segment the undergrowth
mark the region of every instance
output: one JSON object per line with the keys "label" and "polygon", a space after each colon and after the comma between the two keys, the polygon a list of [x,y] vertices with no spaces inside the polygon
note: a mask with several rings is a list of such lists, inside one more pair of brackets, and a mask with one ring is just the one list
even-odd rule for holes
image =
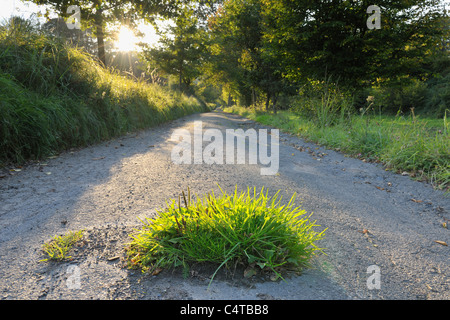
{"label": "undergrowth", "polygon": [[194,202],[183,192],[183,206],[180,199],[178,203],[174,200],[154,218],[148,218],[143,221],[143,227],[134,234],[127,250],[128,261],[131,267],[137,267],[149,272],[162,268],[171,268],[182,267],[187,275],[191,263],[209,263],[216,266],[216,271],[212,277],[211,282],[220,268],[240,265],[258,270],[274,272],[280,278],[282,270],[289,269],[297,270],[307,266],[312,256],[322,250],[314,243],[324,237],[324,231],[318,233],[314,229],[317,225],[309,220],[310,216],[306,216],[306,212],[299,207],[294,206],[295,194],[286,205],[282,205],[278,192],[270,197],[263,187],[260,193],[254,189],[238,193],[237,188],[232,196],[221,190],[222,194],[218,197],[212,192],[202,199],[198,199]]}
{"label": "undergrowth", "polygon": [[73,47],[43,32],[29,22],[19,19],[11,19],[7,24],[0,26],[0,165],[8,163],[19,163],[32,159],[39,159],[75,147],[81,147],[125,134],[129,132],[154,126],[190,113],[206,111],[206,107],[197,100],[156,85],[130,79],[111,70],[101,67],[97,60],[81,49]]}

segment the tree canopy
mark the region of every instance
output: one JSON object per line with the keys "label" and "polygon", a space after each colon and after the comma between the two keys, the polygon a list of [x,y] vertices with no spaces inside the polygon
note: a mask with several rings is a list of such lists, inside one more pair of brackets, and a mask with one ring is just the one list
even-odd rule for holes
{"label": "tree canopy", "polygon": [[98,54],[101,61],[105,62],[105,54],[103,41],[106,24],[119,21],[131,25],[140,19],[152,22],[158,17],[172,20],[173,24],[161,34],[160,47],[145,49],[145,59],[158,67],[163,73],[177,77],[179,89],[188,90],[195,81],[205,81],[222,89],[246,106],[265,100],[266,109],[271,104],[275,106],[280,96],[295,94],[303,85],[324,81],[331,82],[350,92],[356,92],[362,88],[390,83],[405,83],[415,79],[422,81],[435,77],[439,71],[437,60],[447,64],[449,31],[447,14],[439,0],[380,0],[375,7],[369,0],[308,1],[304,0],[148,0],[32,0],[36,3],[50,5],[53,9],[68,17],[67,8],[75,3],[80,6],[83,27],[94,27],[98,42]]}
{"label": "tree canopy", "polygon": [[176,15],[181,5],[189,0],[100,0],[31,0],[37,4],[43,4],[47,5],[63,17],[69,17],[72,13],[67,11],[70,6],[75,5],[80,8],[81,23],[83,28],[92,28],[97,38],[99,59],[106,65],[106,57],[104,40],[105,36],[105,28],[107,23],[125,23],[132,26],[140,19],[151,21],[158,15],[168,18]]}

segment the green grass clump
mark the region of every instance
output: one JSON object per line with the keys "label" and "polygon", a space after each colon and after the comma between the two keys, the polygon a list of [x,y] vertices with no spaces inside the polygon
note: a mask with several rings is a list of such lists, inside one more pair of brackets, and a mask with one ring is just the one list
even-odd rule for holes
{"label": "green grass clump", "polygon": [[82,238],[84,231],[80,230],[81,231],[72,231],[65,235],[61,236],[56,236],[52,238],[49,242],[43,244],[42,248],[48,258],[41,260],[42,261],[47,261],[51,260],[56,261],[61,261],[72,257],[67,255],[74,244],[76,244]]}
{"label": "green grass clump", "polygon": [[130,266],[140,267],[145,271],[157,270],[157,268],[182,267],[187,271],[190,263],[211,263],[218,266],[212,278],[220,268],[240,265],[257,269],[273,271],[279,276],[281,268],[290,268],[299,269],[306,266],[313,255],[321,250],[314,243],[324,237],[324,231],[318,233],[312,229],[318,225],[310,221],[304,210],[294,206],[295,194],[287,205],[281,205],[278,191],[272,198],[263,189],[259,193],[254,189],[238,193],[237,188],[232,196],[223,191],[221,196],[215,196],[213,192],[204,198],[193,202],[183,194],[184,206],[174,200],[167,206],[166,210],[159,212],[157,217],[152,219],[147,218],[142,229],[132,236],[133,240],[128,247],[128,258]]}

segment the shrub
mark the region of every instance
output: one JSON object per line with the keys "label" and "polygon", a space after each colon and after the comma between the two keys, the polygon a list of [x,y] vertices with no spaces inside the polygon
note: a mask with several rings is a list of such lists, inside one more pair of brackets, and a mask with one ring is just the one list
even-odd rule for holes
{"label": "shrub", "polygon": [[429,83],[427,92],[426,109],[429,113],[434,115],[438,117],[443,117],[446,111],[450,111],[450,72],[446,76],[438,76],[430,81]]}

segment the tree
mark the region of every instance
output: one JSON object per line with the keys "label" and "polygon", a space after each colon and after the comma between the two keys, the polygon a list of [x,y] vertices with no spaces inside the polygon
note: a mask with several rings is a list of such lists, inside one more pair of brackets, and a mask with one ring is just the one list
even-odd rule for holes
{"label": "tree", "polygon": [[370,30],[366,23],[369,16],[366,9],[373,3],[369,1],[348,1],[262,0],[266,25],[265,40],[266,44],[282,63],[284,76],[292,80],[303,81],[310,79],[323,80],[325,74],[339,80],[341,85],[351,89],[369,85],[380,78],[386,79],[395,78],[404,75],[418,77],[426,76],[421,66],[438,39],[437,35],[441,32],[436,23],[443,14],[438,0],[403,0],[399,1],[381,0],[376,2],[381,10],[381,29]]}
{"label": "tree", "polygon": [[84,47],[85,51],[93,55],[97,54],[96,44],[94,43],[93,39],[90,34],[90,30],[73,29],[69,29],[66,23],[63,18],[53,18],[44,23],[41,28],[44,32],[51,34],[63,39],[67,42],[80,47]]}
{"label": "tree", "polygon": [[212,43],[210,49],[215,71],[222,74],[223,80],[231,82],[239,93],[245,105],[255,104],[257,100],[257,92],[262,92],[265,96],[267,110],[271,100],[276,106],[277,96],[287,88],[286,82],[279,71],[278,66],[270,50],[266,50],[263,39],[265,30],[262,4],[260,0],[229,0],[223,6],[210,20],[209,25],[212,38]]}
{"label": "tree", "polygon": [[170,25],[164,33],[160,33],[160,46],[152,48],[148,48],[144,55],[148,61],[153,61],[163,71],[168,74],[177,76],[178,80],[179,88],[189,94],[191,84],[201,73],[201,67],[205,57],[206,49],[205,29],[199,25],[199,21],[194,13],[194,9],[186,6],[181,13],[176,17],[173,25]]}
{"label": "tree", "polygon": [[106,66],[105,37],[108,33],[107,28],[108,23],[115,23],[119,21],[133,26],[139,19],[144,19],[152,22],[156,14],[166,17],[172,17],[176,15],[180,4],[189,0],[91,0],[30,0],[39,5],[47,5],[61,16],[66,18],[72,15],[72,12],[67,12],[70,5],[77,5],[80,9],[82,28],[93,28],[97,40],[98,52],[98,59]]}

